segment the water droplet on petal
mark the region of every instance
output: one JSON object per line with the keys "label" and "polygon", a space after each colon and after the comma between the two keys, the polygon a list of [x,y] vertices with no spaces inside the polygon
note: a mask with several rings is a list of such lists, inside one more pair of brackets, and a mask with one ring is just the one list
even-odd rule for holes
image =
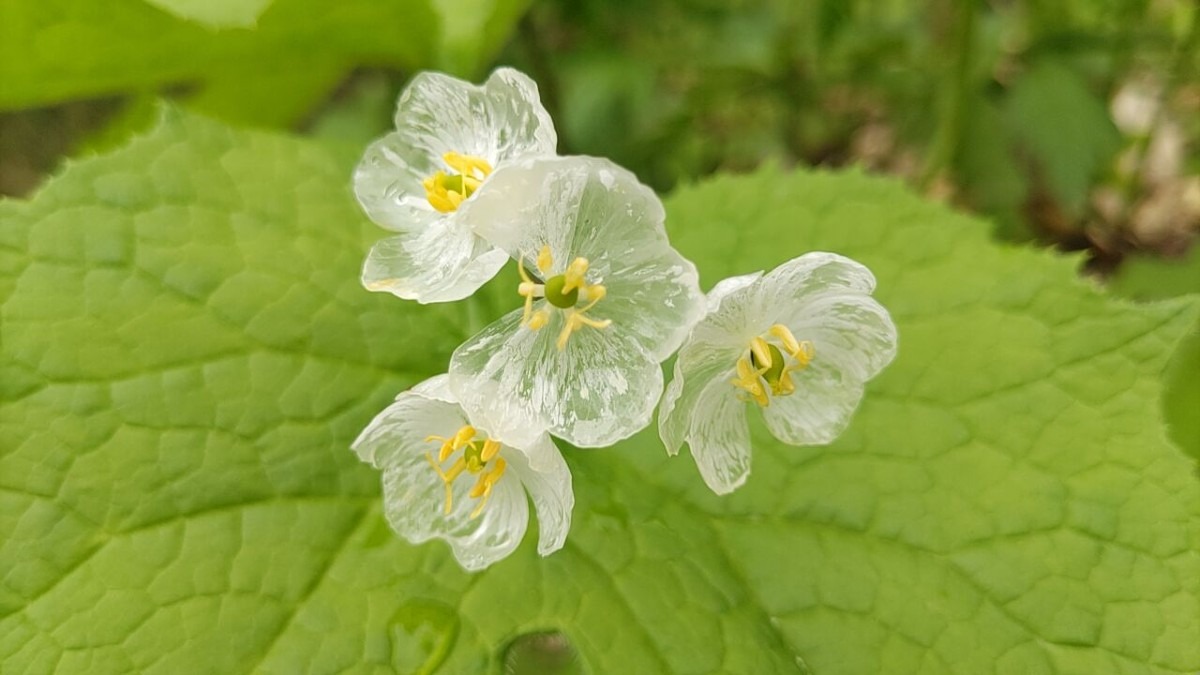
{"label": "water droplet on petal", "polygon": [[417,599],[405,603],[393,614],[387,628],[391,651],[391,664],[398,673],[429,673],[434,671],[447,657],[457,637],[459,622],[456,612],[446,605],[429,600]]}
{"label": "water droplet on petal", "polygon": [[509,675],[582,675],[584,671],[582,663],[574,647],[562,633],[554,631],[523,634],[517,637],[509,644],[504,657],[504,674]]}

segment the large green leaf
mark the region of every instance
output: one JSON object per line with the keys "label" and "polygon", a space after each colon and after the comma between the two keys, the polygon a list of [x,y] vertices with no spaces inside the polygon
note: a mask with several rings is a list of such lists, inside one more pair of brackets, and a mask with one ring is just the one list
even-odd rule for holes
{"label": "large green leaf", "polygon": [[[114,154],[73,164],[30,202],[0,204],[0,285],[3,355],[0,365],[0,655],[3,672],[404,672],[497,670],[515,640],[523,663],[544,632],[562,632],[591,672],[1087,672],[1193,672],[1200,667],[1197,536],[1200,508],[1189,461],[1165,440],[1157,409],[1161,365],[1197,310],[1186,300],[1142,307],[1111,301],[1075,277],[1070,260],[990,244],[985,225],[918,200],[893,183],[856,175],[762,173],[682,190],[668,204],[676,239],[710,284],[723,275],[768,267],[811,247],[840,251],[872,265],[901,331],[900,356],[869,390],[859,416],[840,442],[826,448],[789,448],[757,432],[754,471],[746,488],[723,500],[707,492],[688,457],[668,459],[651,431],[609,450],[568,451],[578,494],[573,530],[564,551],[539,559],[531,536],[512,557],[475,576],[461,572],[442,543],[413,547],[391,535],[380,512],[377,473],[356,461],[347,444],[400,388],[444,368],[450,350],[490,312],[474,302],[424,308],[360,289],[357,266],[372,235],[347,193],[352,154],[170,113],[155,133]],[[517,297],[502,283],[488,299]]]}

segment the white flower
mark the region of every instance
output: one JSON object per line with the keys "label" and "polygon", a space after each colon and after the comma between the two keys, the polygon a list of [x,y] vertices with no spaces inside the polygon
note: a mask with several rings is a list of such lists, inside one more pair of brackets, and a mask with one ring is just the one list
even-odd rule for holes
{"label": "white flower", "polygon": [[564,546],[574,502],[569,469],[551,439],[544,434],[534,437],[531,443],[515,446],[494,436],[467,416],[447,386],[447,376],[441,375],[423,382],[405,392],[373,420],[352,445],[360,459],[383,471],[384,512],[393,529],[415,545],[437,537],[448,542],[461,566],[470,571],[482,569],[510,554],[523,538],[529,518],[526,491],[532,499],[538,516],[540,532],[538,552],[545,556]]}
{"label": "white flower", "polygon": [[866,266],[832,253],[815,252],[794,259],[763,276],[762,272],[723,280],[708,294],[709,314],[696,325],[681,348],[660,412],[659,433],[669,453],[675,455],[686,440],[707,485],[721,495],[743,485],[750,472],[750,438],[746,415],[749,402],[761,408],[768,429],[779,440],[792,445],[816,445],[830,443],[843,431],[862,397],[865,383],[890,363],[896,352],[897,331],[886,310],[870,296],[876,281]]}
{"label": "white flower", "polygon": [[555,155],[557,139],[551,119],[539,101],[536,83],[518,71],[501,67],[481,87],[438,73],[419,73],[400,95],[395,116],[396,130],[371,145],[356,170],[353,184],[360,203],[374,222],[400,234],[381,240],[371,249],[362,272],[362,283],[370,290],[387,292],[423,303],[452,301],[465,298],[494,276],[507,260],[507,255],[473,234],[461,221],[460,210],[487,181],[493,171],[517,159]]}
{"label": "white flower", "polygon": [[581,156],[526,161],[497,171],[464,217],[480,235],[518,259],[523,280],[517,290],[526,305],[485,328],[455,351],[450,364],[451,386],[466,409],[486,415],[518,437],[546,429],[580,447],[608,446],[648,425],[663,385],[660,363],[677,349],[691,325],[703,315],[703,297],[694,265],[671,248],[663,228],[664,210],[656,195],[630,173],[606,160]]}

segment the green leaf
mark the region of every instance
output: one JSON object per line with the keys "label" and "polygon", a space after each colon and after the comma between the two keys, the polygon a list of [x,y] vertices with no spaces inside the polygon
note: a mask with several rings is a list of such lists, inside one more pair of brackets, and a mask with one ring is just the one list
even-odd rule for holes
{"label": "green leaf", "polygon": [[274,0],[145,0],[151,4],[172,13],[181,18],[194,21],[213,28],[253,28],[258,18]]}
{"label": "green leaf", "polygon": [[1082,215],[1091,186],[1104,172],[1121,146],[1121,136],[1109,116],[1103,100],[1090,90],[1087,82],[1072,69],[1049,58],[1037,62],[1012,85],[1007,102],[1007,111],[1010,134],[1028,156],[1033,166],[1060,208],[1072,219]]}
{"label": "green leaf", "polygon": [[439,66],[443,69],[459,73],[470,74],[493,57],[495,52],[500,48],[533,0],[430,0],[431,6],[440,18],[443,29],[441,33]]}
{"label": "green leaf", "polygon": [[141,0],[120,0],[98,3],[87,0],[16,0],[0,4],[0,109],[13,109],[88,97],[155,91],[171,86],[197,101],[197,108],[233,121],[261,125],[290,125],[300,121],[346,72],[359,63],[416,69],[434,64],[440,23],[425,0],[380,3],[369,0],[348,0],[334,4],[320,0],[275,0],[260,17],[255,29],[216,30],[161,10]]}
{"label": "green leaf", "polygon": [[[1200,319],[1176,351],[1166,368],[1166,389],[1163,400],[1164,413],[1171,439],[1196,459],[1200,461],[1200,417],[1195,412],[1200,409]],[[1183,259],[1169,260],[1158,258],[1133,258],[1125,261],[1110,286],[1114,292],[1142,301],[1172,298],[1187,294],[1200,294],[1200,248],[1193,246]]]}
{"label": "green leaf", "polygon": [[111,155],[72,164],[29,203],[0,202],[0,319],[4,328],[0,376],[0,668],[5,672],[482,672],[544,659],[589,672],[1194,672],[1198,666],[1199,505],[1189,461],[1165,440],[1157,415],[1158,371],[1198,308],[1187,300],[1140,307],[1110,300],[1075,277],[1071,261],[990,243],[986,225],[919,200],[894,183],[857,175],[762,173],[681,190],[667,205],[679,247],[700,264],[705,280],[768,267],[811,247],[842,252],[872,265],[901,332],[900,358],[869,389],[859,416],[840,441],[826,448],[784,448],[757,431],[753,473],[746,487],[725,500],[708,493],[688,457],[668,459],[651,431],[609,450],[568,451],[578,496],[572,533],[564,550],[540,559],[530,536],[512,557],[475,576],[462,572],[441,543],[412,547],[389,532],[379,508],[378,476],[348,451],[353,437],[399,390],[444,368],[449,354],[495,298],[517,299],[507,278],[477,301],[425,308],[361,290],[356,272],[369,241],[384,234],[363,221],[347,189],[356,153],[265,134],[231,131],[210,121],[171,113],[154,133]]}
{"label": "green leaf", "polygon": [[[472,0],[468,5],[420,0],[378,2],[374,0],[254,0],[250,2],[175,0],[116,0],[100,3],[89,0],[11,0],[0,4],[0,110],[44,105],[73,99],[178,87],[195,96],[197,109],[227,120],[260,125],[289,125],[300,121],[354,67],[364,65],[408,69],[437,67],[472,78],[507,38],[528,5],[528,0]],[[254,28],[212,29],[252,23]],[[165,12],[152,4],[170,7]]]}

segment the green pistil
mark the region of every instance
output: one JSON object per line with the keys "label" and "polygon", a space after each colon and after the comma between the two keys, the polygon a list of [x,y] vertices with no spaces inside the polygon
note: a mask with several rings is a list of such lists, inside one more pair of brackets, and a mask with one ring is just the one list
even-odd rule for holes
{"label": "green pistil", "polygon": [[[784,358],[782,352],[775,345],[768,343],[768,347],[770,358],[770,364],[765,372],[762,376],[765,381],[773,387],[778,387],[784,368]],[[756,370],[765,366],[759,362],[755,354],[751,351],[751,359],[752,365]]]}
{"label": "green pistil", "polygon": [[556,307],[564,309],[574,307],[578,301],[579,291],[578,287],[567,293],[563,293],[563,288],[566,282],[565,275],[558,275],[546,280],[544,287],[544,292],[546,300],[551,304]]}

